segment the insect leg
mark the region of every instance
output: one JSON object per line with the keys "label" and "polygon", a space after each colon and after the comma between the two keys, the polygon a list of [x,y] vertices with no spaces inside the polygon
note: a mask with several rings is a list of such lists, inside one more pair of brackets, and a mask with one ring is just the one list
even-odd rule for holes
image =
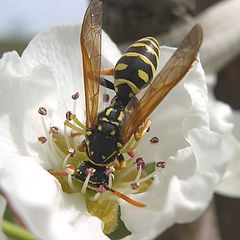
{"label": "insect leg", "polygon": [[102,77],[100,77],[100,85],[109,89],[110,89],[114,91],[115,89],[114,88],[114,84],[110,81]]}
{"label": "insect leg", "polygon": [[114,73],[114,68],[110,68],[112,69],[101,69],[100,71],[100,75],[113,75]]}
{"label": "insect leg", "polygon": [[85,140],[81,142],[77,147],[78,151],[81,152],[86,152],[86,144]]}
{"label": "insect leg", "polygon": [[117,157],[118,163],[119,161],[119,166],[117,166],[118,170],[122,170],[126,168],[126,162],[123,155],[121,154]]}
{"label": "insect leg", "polygon": [[142,138],[150,126],[152,121],[150,120],[152,119],[146,119],[143,125],[143,126],[138,128],[137,132],[134,133],[135,140],[138,141]]}

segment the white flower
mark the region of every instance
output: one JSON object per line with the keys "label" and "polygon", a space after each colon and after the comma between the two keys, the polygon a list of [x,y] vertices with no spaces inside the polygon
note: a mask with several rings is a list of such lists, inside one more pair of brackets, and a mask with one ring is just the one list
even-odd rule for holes
{"label": "white flower", "polygon": [[[85,196],[78,191],[71,194],[63,192],[60,183],[47,170],[52,168],[60,170],[65,157],[54,144],[50,136],[46,144],[37,144],[37,137],[45,135],[43,126],[58,126],[62,132],[66,112],[73,109],[72,94],[78,91],[80,96],[76,103],[76,114],[79,119],[84,122],[84,98],[82,64],[79,43],[79,26],[66,26],[54,28],[47,32],[37,35],[31,42],[20,59],[16,52],[6,53],[0,61],[0,102],[0,143],[1,156],[0,167],[0,186],[28,228],[37,236],[42,239],[109,239],[103,232],[103,225],[101,220],[90,215],[86,209]],[[136,156],[143,157],[146,163],[166,162],[166,168],[157,168],[152,183],[148,183],[144,192],[136,194],[126,194],[130,197],[146,204],[146,208],[138,208],[118,199],[121,207],[121,218],[131,233],[126,239],[151,239],[176,222],[181,223],[193,220],[200,215],[207,206],[218,183],[226,168],[227,164],[233,157],[235,149],[231,147],[231,135],[220,130],[226,121],[219,122],[219,129],[212,131],[209,122],[209,114],[207,106],[207,93],[204,74],[200,63],[196,63],[191,69],[187,77],[173,90],[152,115],[153,122],[149,133],[145,135],[136,151]],[[118,49],[104,33],[103,38],[103,68],[113,67],[120,55]],[[162,46],[161,51],[161,67],[175,50]],[[41,117],[38,113],[38,108],[43,106],[47,108],[48,113],[43,123]],[[149,140],[153,137],[159,137],[159,143],[152,144]],[[66,192],[70,189],[75,187],[68,181],[69,186],[62,185]]]}

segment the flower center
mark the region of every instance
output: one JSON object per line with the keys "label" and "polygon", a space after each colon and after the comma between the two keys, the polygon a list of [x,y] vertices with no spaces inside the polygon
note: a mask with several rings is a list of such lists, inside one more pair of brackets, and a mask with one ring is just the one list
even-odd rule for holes
{"label": "flower center", "polygon": [[[146,164],[142,157],[136,157],[134,152],[141,138],[137,140],[132,136],[128,143],[120,149],[120,154],[122,154],[126,160],[126,165],[123,169],[116,160],[107,166],[101,166],[95,165],[89,160],[84,143],[85,137],[88,133],[83,123],[75,116],[76,104],[79,94],[77,93],[72,95],[73,103],[72,111],[67,111],[63,126],[63,132],[61,126],[47,126],[47,116],[48,112],[46,108],[42,107],[37,110],[41,116],[44,132],[44,136],[38,136],[38,142],[43,144],[44,149],[47,153],[49,162],[53,168],[48,171],[56,177],[61,184],[63,191],[69,193],[80,192],[86,195],[87,201],[99,203],[103,201],[115,201],[120,197],[137,206],[134,200],[130,200],[126,195],[139,193],[147,191],[152,182],[157,170],[165,167],[165,162],[161,161],[157,163]],[[157,143],[159,138],[155,137],[151,142]],[[105,184],[102,177],[106,178]],[[104,99],[106,102],[106,95]],[[144,131],[144,134],[148,131]]]}

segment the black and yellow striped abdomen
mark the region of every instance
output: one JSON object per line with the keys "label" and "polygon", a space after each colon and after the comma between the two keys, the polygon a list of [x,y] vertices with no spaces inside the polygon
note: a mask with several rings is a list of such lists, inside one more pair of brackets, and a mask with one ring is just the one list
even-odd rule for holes
{"label": "black and yellow striped abdomen", "polygon": [[160,52],[159,45],[156,39],[152,37],[146,37],[137,41],[129,47],[126,51],[121,57],[115,66],[114,77],[115,77],[114,84],[115,90],[118,97],[123,104],[126,105],[132,97],[138,93],[144,87],[149,84],[155,74],[158,65]]}

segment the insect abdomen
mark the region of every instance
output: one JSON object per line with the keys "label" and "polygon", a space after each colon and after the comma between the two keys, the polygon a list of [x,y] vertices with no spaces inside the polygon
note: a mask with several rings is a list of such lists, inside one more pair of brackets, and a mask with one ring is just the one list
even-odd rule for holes
{"label": "insect abdomen", "polygon": [[159,45],[156,39],[152,37],[147,37],[139,40],[132,44],[121,57],[115,66],[115,77],[114,84],[115,90],[118,96],[122,103],[127,104],[131,98],[135,95],[144,87],[149,84],[153,77],[156,71],[157,66],[159,61],[159,54],[160,52]]}

